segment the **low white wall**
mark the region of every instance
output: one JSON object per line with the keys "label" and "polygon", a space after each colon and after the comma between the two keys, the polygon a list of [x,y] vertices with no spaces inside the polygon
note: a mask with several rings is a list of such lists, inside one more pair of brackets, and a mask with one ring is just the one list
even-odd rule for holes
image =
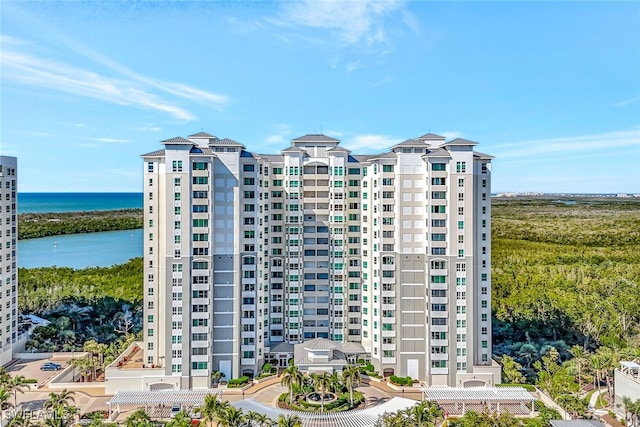
{"label": "low white wall", "polygon": [[17,359],[28,360],[34,360],[49,359],[52,357],[53,353],[45,353],[25,352],[21,352],[19,353],[14,353],[14,357]]}

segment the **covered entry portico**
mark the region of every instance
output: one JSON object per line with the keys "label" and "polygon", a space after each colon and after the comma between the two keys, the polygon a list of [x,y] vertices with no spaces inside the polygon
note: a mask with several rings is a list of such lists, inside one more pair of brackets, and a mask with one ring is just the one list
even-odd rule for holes
{"label": "covered entry portico", "polygon": [[501,387],[487,388],[483,387],[471,388],[429,387],[423,387],[421,390],[423,394],[423,400],[435,401],[450,415],[463,415],[468,411],[472,410],[477,412],[481,412],[486,409],[490,412],[495,412],[500,413],[506,411],[514,415],[532,415],[535,411],[535,398],[522,387]]}
{"label": "covered entry portico", "polygon": [[119,391],[114,396],[107,404],[109,409],[109,419],[112,419],[113,414],[120,414],[122,406],[137,407],[144,405],[145,412],[152,417],[163,418],[164,412],[167,412],[174,404],[178,404],[186,410],[202,405],[206,396],[210,394],[219,399],[223,391],[218,389],[202,389],[198,390],[148,390],[126,391]]}

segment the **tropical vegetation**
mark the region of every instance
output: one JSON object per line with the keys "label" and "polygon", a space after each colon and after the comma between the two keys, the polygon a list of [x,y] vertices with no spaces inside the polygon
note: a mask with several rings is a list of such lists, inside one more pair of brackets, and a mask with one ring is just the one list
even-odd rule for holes
{"label": "tropical vegetation", "polygon": [[[360,367],[353,365],[347,365],[339,375],[336,371],[330,375],[326,372],[319,373],[303,374],[296,365],[291,365],[282,371],[281,384],[289,390],[278,398],[280,407],[288,409],[311,412],[321,412],[330,411],[335,412],[348,410],[358,407],[364,400],[363,394],[354,389],[361,383],[362,377]],[[311,392],[316,392],[319,399],[319,404],[306,398]],[[336,399],[332,398],[330,402],[326,402],[326,398],[331,392]]]}
{"label": "tropical vegetation", "polygon": [[411,407],[392,413],[386,413],[380,416],[374,427],[434,427],[440,421],[444,419],[444,411],[435,402],[429,401],[423,401]]}
{"label": "tropical vegetation", "polygon": [[143,228],[142,209],[123,209],[120,210],[54,213],[27,213],[19,214],[18,219],[20,226],[18,230],[18,239],[24,239],[36,238],[59,235],[137,229]]}
{"label": "tropical vegetation", "polygon": [[607,401],[613,402],[613,372],[621,360],[640,360],[640,313],[635,302],[640,300],[640,201],[578,199],[575,203],[561,200],[507,200],[495,199],[492,205],[492,301],[494,313],[494,352],[502,364],[504,381],[510,383],[534,383],[553,398],[569,412],[577,416],[585,413],[587,405],[583,390],[590,386],[608,388]]}

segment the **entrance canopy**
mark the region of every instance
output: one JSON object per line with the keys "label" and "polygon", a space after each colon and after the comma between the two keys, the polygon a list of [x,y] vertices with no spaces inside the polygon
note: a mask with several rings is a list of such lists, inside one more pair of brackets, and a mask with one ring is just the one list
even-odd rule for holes
{"label": "entrance canopy", "polygon": [[416,405],[418,401],[397,397],[395,397],[385,403],[361,410],[354,410],[342,412],[311,413],[307,412],[287,410],[266,405],[252,399],[248,399],[234,402],[230,404],[246,413],[252,411],[264,414],[272,420],[276,421],[279,415],[297,415],[301,420],[303,427],[370,427],[374,425],[380,416],[385,413],[395,412]]}
{"label": "entrance canopy", "polygon": [[420,390],[425,394],[427,400],[436,401],[467,401],[471,402],[484,401],[523,401],[527,402],[532,401],[536,399],[522,387],[503,387],[487,388],[483,387],[473,388],[459,388],[437,387],[424,387]]}
{"label": "entrance canopy", "polygon": [[107,404],[110,405],[161,405],[159,404],[169,405],[176,403],[188,405],[199,405],[203,403],[206,395],[210,394],[216,396],[223,392],[218,389],[201,389],[199,390],[165,390],[151,391],[147,390],[129,391],[119,391],[114,396]]}
{"label": "entrance canopy", "polygon": [[507,411],[514,415],[520,415],[533,414],[535,410],[535,398],[522,387],[503,387],[487,388],[483,387],[469,388],[429,387],[421,388],[426,400],[435,401],[450,415],[463,415],[468,411],[472,411],[481,412],[485,410],[499,413]]}

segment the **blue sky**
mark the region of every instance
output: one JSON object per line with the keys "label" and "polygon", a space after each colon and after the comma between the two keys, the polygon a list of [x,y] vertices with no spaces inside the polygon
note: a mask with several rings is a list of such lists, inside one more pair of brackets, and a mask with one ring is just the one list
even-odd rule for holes
{"label": "blue sky", "polygon": [[458,136],[479,142],[478,151],[494,155],[493,186],[494,192],[510,191],[640,193],[640,2],[403,2],[399,1],[245,2],[1,2],[1,107],[0,154],[19,157],[19,192],[142,191],[142,154],[162,148],[158,141],[203,131],[237,140],[256,153],[277,153],[302,134],[322,132],[342,140],[342,145],[358,154],[385,151],[393,144],[431,132],[452,138]]}

